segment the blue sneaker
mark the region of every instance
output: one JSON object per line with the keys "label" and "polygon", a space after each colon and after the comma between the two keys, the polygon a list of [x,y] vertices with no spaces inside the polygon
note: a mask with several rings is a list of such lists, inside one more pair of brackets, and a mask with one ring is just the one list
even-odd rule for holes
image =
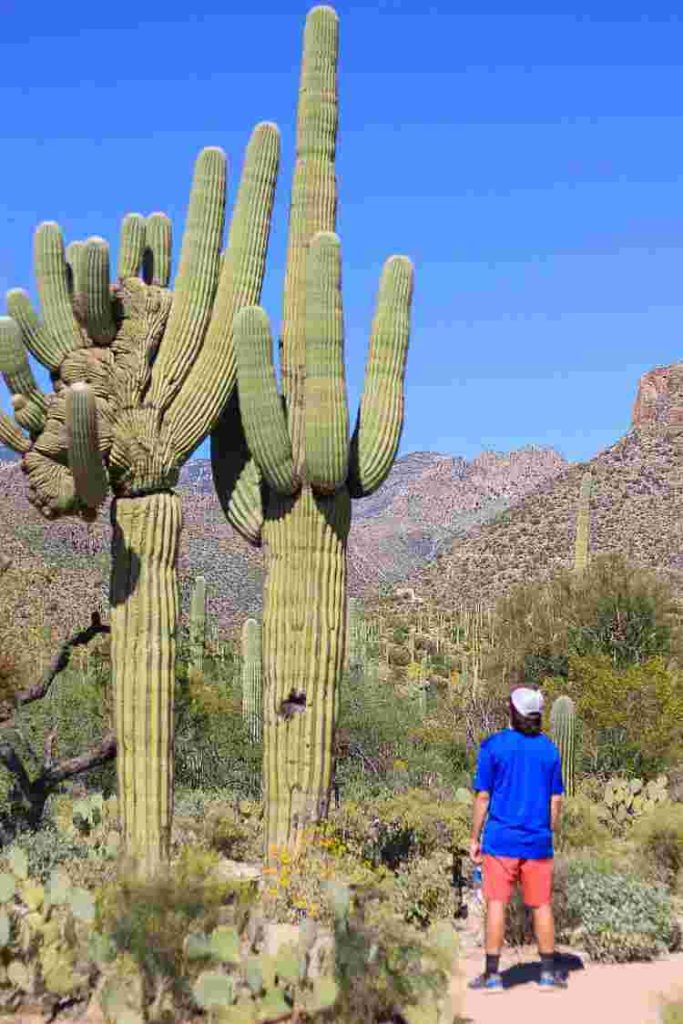
{"label": "blue sneaker", "polygon": [[502,979],[500,973],[489,974],[483,973],[470,981],[468,987],[474,990],[479,990],[491,993],[496,993],[504,991]]}
{"label": "blue sneaker", "polygon": [[538,985],[539,990],[544,991],[552,991],[568,988],[567,976],[556,971],[542,971]]}

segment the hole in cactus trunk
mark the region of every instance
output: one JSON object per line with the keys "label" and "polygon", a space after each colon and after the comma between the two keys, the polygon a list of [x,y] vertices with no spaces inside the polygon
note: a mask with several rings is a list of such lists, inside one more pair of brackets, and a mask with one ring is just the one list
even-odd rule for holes
{"label": "hole in cactus trunk", "polygon": [[299,691],[292,689],[288,697],[281,702],[279,709],[279,715],[286,720],[291,719],[295,714],[304,712],[306,705],[306,695],[303,691]]}

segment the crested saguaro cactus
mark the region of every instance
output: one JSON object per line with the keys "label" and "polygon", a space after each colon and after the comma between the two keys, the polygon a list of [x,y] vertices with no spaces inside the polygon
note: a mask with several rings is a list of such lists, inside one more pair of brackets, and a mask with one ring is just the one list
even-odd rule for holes
{"label": "crested saguaro cactus", "polygon": [[202,671],[206,637],[206,581],[204,576],[200,575],[196,577],[192,592],[190,612],[190,662],[192,669]]}
{"label": "crested saguaro cactus", "polygon": [[591,472],[586,472],[583,476],[580,489],[576,523],[574,569],[578,573],[585,571],[588,565],[590,554],[590,503],[593,487]]}
{"label": "crested saguaro cactus", "polygon": [[574,702],[567,696],[560,696],[553,703],[550,716],[551,732],[552,739],[560,751],[564,785],[567,796],[573,796],[575,789],[576,735],[576,718]]}
{"label": "crested saguaro cactus", "polygon": [[242,698],[243,718],[246,724],[252,742],[260,742],[262,738],[262,707],[263,703],[262,648],[261,626],[257,619],[249,618],[244,623],[242,631]]}
{"label": "crested saguaro cactus", "polygon": [[[173,491],[181,465],[212,428],[234,388],[236,371],[231,336],[235,311],[260,299],[279,153],[279,132],[266,122],[255,129],[249,142],[226,249],[221,253],[225,215],[226,159],[221,149],[205,148],[196,163],[175,291],[170,291],[171,225],[165,214],[130,214],[123,219],[118,257],[118,284],[109,286],[109,246],[99,237],[65,246],[57,223],[41,223],[35,234],[35,267],[43,320],[39,320],[25,291],[11,291],[6,299],[10,317],[0,319],[0,368],[11,393],[16,423],[2,417],[0,438],[21,454],[31,502],[48,518],[71,513],[91,520],[110,487],[112,492],[111,634],[119,793],[126,851],[144,871],[151,871],[168,853],[172,805],[173,745],[173,695],[178,607],[176,560],[181,522],[180,500]],[[29,352],[50,370],[55,392],[46,398],[37,388],[26,357]]]}
{"label": "crested saguaro cactus", "polygon": [[[267,569],[263,619],[264,703],[264,778],[267,845],[298,847],[305,829],[327,814],[330,796],[339,682],[345,654],[346,550],[351,517],[351,499],[371,494],[387,477],[397,450],[403,419],[403,383],[408,337],[413,275],[411,262],[401,256],[388,259],[382,274],[358,422],[349,441],[344,362],[339,240],[334,233],[337,199],[334,161],[338,118],[337,99],[338,16],[330,6],[312,8],[306,20],[298,109],[296,161],[291,200],[281,348],[282,393],[280,397],[274,371],[271,334],[266,313],[256,306],[240,311],[234,325],[239,401],[229,405],[212,437],[212,464],[217,492],[229,520],[252,544],[264,543]],[[234,442],[237,420],[244,427],[240,445]]]}

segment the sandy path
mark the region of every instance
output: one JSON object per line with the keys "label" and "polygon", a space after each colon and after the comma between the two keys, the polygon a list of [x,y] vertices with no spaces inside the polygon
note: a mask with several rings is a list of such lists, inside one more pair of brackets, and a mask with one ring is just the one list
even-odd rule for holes
{"label": "sandy path", "polygon": [[464,977],[464,1017],[470,1024],[508,1024],[512,1021],[527,1024],[590,1024],[594,1021],[613,1020],[619,1024],[659,1024],[659,994],[680,995],[683,999],[683,952],[654,962],[619,965],[593,964],[574,954],[561,954],[560,961],[570,977],[567,990],[546,993],[539,991],[536,985],[539,963],[535,952],[529,949],[521,951],[505,950],[500,961],[505,989],[503,993],[494,995],[466,990],[466,982],[481,972],[483,958],[480,952],[469,951],[460,963]]}

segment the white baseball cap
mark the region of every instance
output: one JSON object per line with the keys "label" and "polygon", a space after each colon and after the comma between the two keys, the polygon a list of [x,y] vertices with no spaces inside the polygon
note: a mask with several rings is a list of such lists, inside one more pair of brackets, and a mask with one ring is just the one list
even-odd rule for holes
{"label": "white baseball cap", "polygon": [[541,692],[527,687],[516,687],[512,692],[510,696],[513,705],[519,714],[524,716],[541,713],[544,705],[544,700]]}

